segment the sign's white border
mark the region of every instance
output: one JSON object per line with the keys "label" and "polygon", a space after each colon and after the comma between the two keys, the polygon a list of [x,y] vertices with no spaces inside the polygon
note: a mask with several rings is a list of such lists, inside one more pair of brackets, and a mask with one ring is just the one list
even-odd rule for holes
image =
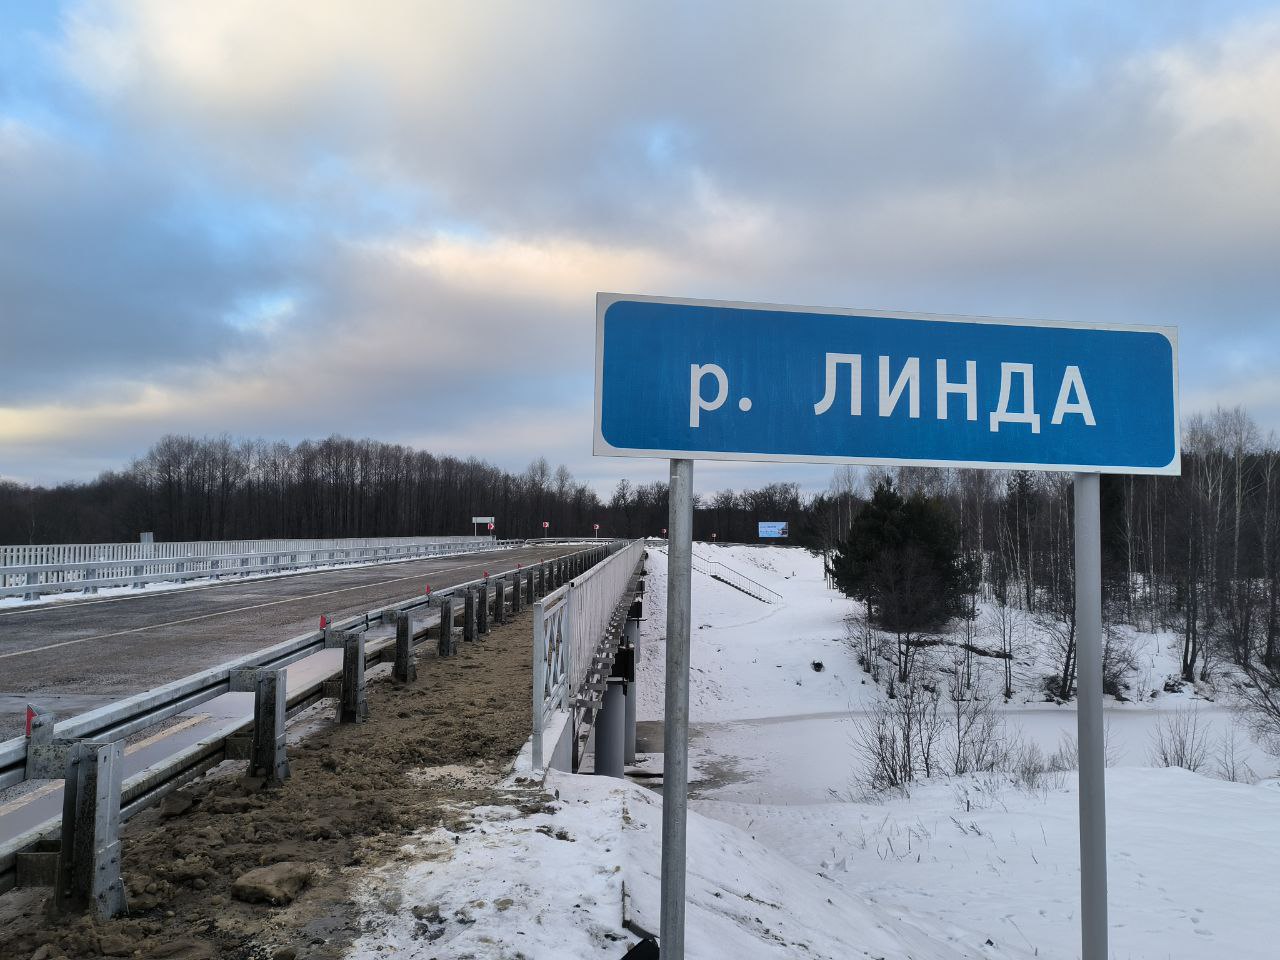
{"label": "sign's white border", "polygon": [[[1001,318],[864,309],[820,307],[623,294],[599,292],[596,298],[595,386],[593,432],[593,454],[603,456],[675,459],[840,464],[879,466],[893,465],[1052,472],[1169,475],[1180,475],[1181,439],[1178,357],[1178,332],[1176,327],[1072,322],[1037,319]],[[1174,455],[1164,467],[1137,467],[1106,465],[1029,463],[832,456],[627,448],[613,447],[602,435],[603,324],[605,313],[612,304],[620,301],[629,301],[781,312],[812,313],[828,315],[1024,326],[1143,332],[1160,334],[1170,342],[1172,351]]]}

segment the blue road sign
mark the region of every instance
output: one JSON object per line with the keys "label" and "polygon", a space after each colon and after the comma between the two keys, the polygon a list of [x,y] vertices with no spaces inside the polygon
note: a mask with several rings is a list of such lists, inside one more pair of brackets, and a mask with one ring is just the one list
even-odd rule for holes
{"label": "blue road sign", "polygon": [[787,538],[789,534],[788,522],[758,522],[758,538]]}
{"label": "blue road sign", "polygon": [[860,311],[598,294],[594,453],[619,456],[901,464],[1090,472],[1177,474],[1180,469],[1176,329]]}

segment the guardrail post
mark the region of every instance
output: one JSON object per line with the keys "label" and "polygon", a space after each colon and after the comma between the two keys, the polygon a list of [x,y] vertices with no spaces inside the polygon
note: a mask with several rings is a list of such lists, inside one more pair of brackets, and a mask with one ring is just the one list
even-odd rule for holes
{"label": "guardrail post", "polygon": [[525,582],[526,600],[527,604],[532,605],[535,601],[535,585],[534,581],[535,575],[535,568],[529,568],[525,573]]}
{"label": "guardrail post", "polygon": [[504,577],[498,577],[493,580],[494,591],[493,620],[494,625],[500,625],[504,623],[506,618],[506,613],[505,609],[506,603],[506,583]]}
{"label": "guardrail post", "polygon": [[[97,579],[97,568],[89,567],[85,569],[83,580],[93,580]],[[85,586],[82,592],[86,594],[98,594],[98,586]]]}
{"label": "guardrail post", "polygon": [[489,590],[489,585],[487,580],[477,587],[477,632],[478,636],[486,635],[489,631],[489,612],[488,608]]}
{"label": "guardrail post", "polygon": [[447,596],[440,601],[440,634],[437,648],[439,656],[444,657],[450,656],[456,653],[456,647],[453,637],[453,627],[454,613],[452,596]]}
{"label": "guardrail post", "polygon": [[392,674],[394,680],[401,682],[408,682],[416,680],[417,676],[416,665],[412,651],[412,622],[409,612],[398,612],[395,617],[396,634],[395,649],[395,655]]}
{"label": "guardrail post", "polygon": [[463,641],[468,643],[473,642],[477,639],[477,598],[475,589],[468,588],[463,591],[464,614]]}
{"label": "guardrail post", "polygon": [[123,913],[126,907],[126,897],[120,869],[120,798],[123,764],[123,741],[108,743],[81,741],[73,744],[67,761],[57,883],[54,896],[55,909],[63,912],[92,910],[99,919],[110,919]]}
{"label": "guardrail post", "polygon": [[55,714],[37,705],[29,704],[28,709],[31,714],[30,730],[28,738],[25,773],[26,779],[52,779],[62,776],[66,765],[66,742],[56,743],[54,739]]}
{"label": "guardrail post", "polygon": [[338,722],[343,723],[361,723],[367,718],[368,708],[365,686],[365,645],[363,633],[347,632],[344,637],[341,691],[338,707]]}
{"label": "guardrail post", "polygon": [[328,649],[335,648],[341,648],[344,643],[344,631],[340,631],[337,627],[333,626],[333,618],[332,614],[325,614],[322,618],[325,625],[322,629],[324,648]]}
{"label": "guardrail post", "polygon": [[39,578],[39,573],[27,572],[25,575],[25,584],[28,589],[24,592],[23,599],[28,601],[37,599],[40,595],[40,591],[31,588],[38,586]]}
{"label": "guardrail post", "polygon": [[260,670],[256,675],[254,721],[248,776],[262,776],[266,787],[279,786],[289,775],[286,730],[286,693],[285,670]]}
{"label": "guardrail post", "polygon": [[521,572],[518,571],[511,574],[512,585],[511,606],[511,612],[513,617],[520,613],[522,602],[522,594],[523,588]]}

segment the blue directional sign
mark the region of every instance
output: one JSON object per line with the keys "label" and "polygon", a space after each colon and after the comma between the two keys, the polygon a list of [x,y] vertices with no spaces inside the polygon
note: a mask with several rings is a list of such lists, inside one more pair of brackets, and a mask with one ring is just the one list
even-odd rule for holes
{"label": "blue directional sign", "polygon": [[926,465],[1089,472],[1176,474],[1180,469],[1176,328],[1080,324],[768,305],[598,294],[594,453],[623,456]]}
{"label": "blue directional sign", "polygon": [[758,538],[787,538],[789,535],[789,526],[787,522],[772,522],[758,521]]}

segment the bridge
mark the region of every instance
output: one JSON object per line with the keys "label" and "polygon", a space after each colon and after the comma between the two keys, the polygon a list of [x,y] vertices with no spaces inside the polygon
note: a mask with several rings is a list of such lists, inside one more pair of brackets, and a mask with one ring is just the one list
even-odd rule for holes
{"label": "bridge", "polygon": [[[59,908],[110,917],[124,909],[119,825],[226,760],[240,760],[265,789],[289,775],[285,724],[324,700],[335,700],[338,723],[360,723],[369,711],[364,672],[388,663],[395,682],[413,683],[419,662],[454,656],[498,625],[520,618],[529,639],[532,703],[511,705],[529,719],[531,749],[539,764],[575,770],[597,726],[607,724],[617,763],[622,763],[624,715],[634,723],[634,703],[620,702],[615,663],[629,665],[627,626],[643,567],[641,542],[479,542],[362,546],[363,556],[334,558],[339,568],[286,573],[300,564],[296,550],[242,551],[238,564],[191,568],[192,546],[165,557],[128,558],[115,575],[127,588],[110,596],[72,594],[104,576],[99,557],[49,576],[51,563],[22,558],[25,569],[0,568],[0,584],[44,594],[58,589],[64,599],[0,609],[0,722],[21,735],[0,744],[0,888],[53,886]],[[177,574],[200,583],[165,592],[137,588],[130,578],[164,580]]]}

